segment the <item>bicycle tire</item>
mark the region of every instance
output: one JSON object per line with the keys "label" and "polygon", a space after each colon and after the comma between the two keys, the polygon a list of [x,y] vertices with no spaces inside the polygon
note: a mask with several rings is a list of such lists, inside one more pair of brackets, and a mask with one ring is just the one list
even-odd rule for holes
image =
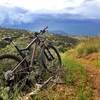
{"label": "bicycle tire", "polygon": [[[51,64],[52,62],[49,60],[47,58],[45,54],[46,53],[49,51],[45,52],[46,50],[46,48],[43,48],[41,54],[41,62],[44,67],[47,71],[51,73],[55,73],[56,74],[58,69],[62,67],[61,66],[62,64],[60,55],[55,47],[51,45],[48,45],[47,48],[50,52],[53,57],[55,55],[51,53],[53,52],[49,50],[51,49],[52,50],[53,50],[57,57],[58,63],[58,64],[54,66],[55,65],[52,66]],[[53,67],[54,68],[55,67],[57,69],[53,70],[52,68]],[[48,64],[46,63],[50,63],[50,64]],[[48,53],[47,55],[49,56]],[[46,62],[47,61],[49,62]]]}
{"label": "bicycle tire", "polygon": [[[12,70],[10,69],[14,67],[13,64],[15,64],[15,66],[22,61],[21,60],[21,59],[15,55],[9,54],[3,54],[5,55],[1,55],[0,58],[0,84],[1,82],[0,86],[6,87],[7,84],[12,87],[19,81],[21,80],[16,78],[18,78],[18,75],[21,75],[21,73],[17,73],[15,79],[17,79],[9,83],[7,83],[6,79],[5,81],[4,72],[5,72],[9,70]],[[22,68],[23,66],[23,64],[21,64],[19,68]],[[17,68],[16,72],[18,70]],[[17,63],[17,64],[16,65],[16,63]],[[12,65],[12,66],[11,67],[11,65]]]}

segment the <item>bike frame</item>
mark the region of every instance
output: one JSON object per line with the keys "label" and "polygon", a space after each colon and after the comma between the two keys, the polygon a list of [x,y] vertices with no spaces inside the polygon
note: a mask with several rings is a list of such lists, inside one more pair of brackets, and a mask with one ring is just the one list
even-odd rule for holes
{"label": "bike frame", "polygon": [[[12,40],[12,43],[19,53],[22,58],[21,62],[16,65],[12,71],[13,73],[22,63],[22,66],[24,62],[25,64],[23,67],[25,66],[25,68],[23,68],[23,70],[26,69],[25,71],[26,71],[30,72],[30,68],[32,68],[34,60],[35,54],[37,47],[37,45],[40,45],[41,49],[43,49],[46,49],[49,55],[48,57],[47,52],[46,54],[45,50],[44,51],[44,54],[48,60],[49,61],[53,59],[54,59],[54,58],[50,51],[49,50],[49,49],[45,43],[44,44],[45,40],[41,41],[38,35],[36,35],[34,39],[25,47],[27,48],[21,49],[20,49],[16,46],[14,42]],[[27,56],[22,52],[27,50],[31,49],[30,48],[34,43],[34,48],[32,49],[32,53],[31,57],[30,61],[31,59],[30,63],[30,65],[26,58]]]}
{"label": "bike frame", "polygon": [[[26,68],[23,69],[27,69],[29,72],[30,69],[28,68],[31,68],[33,64],[36,50],[38,43],[39,41],[40,43],[40,39],[37,37],[35,37],[29,44],[28,46],[27,44],[27,47],[23,49],[19,49],[12,40],[12,43],[19,53],[21,55],[22,59],[20,63],[18,63],[12,71],[14,72],[23,62],[26,63]],[[32,52],[31,61],[29,66],[29,64],[27,60],[26,59],[27,56],[21,51],[25,51],[30,49],[30,47],[34,44],[35,44],[33,49]]]}
{"label": "bike frame", "polygon": [[[59,56],[55,48],[49,44],[48,44],[44,41],[46,41],[46,39],[42,39],[41,41],[40,33],[43,33],[41,34],[45,33],[47,28],[44,28],[43,30],[38,33],[35,33],[35,38],[23,49],[18,48],[18,46],[15,46],[17,45],[13,42],[11,37],[4,38],[4,40],[8,42],[8,43],[12,43],[17,50],[20,55],[22,59],[20,61],[19,57],[17,57],[13,55],[9,56],[12,60],[13,59],[19,63],[15,66],[14,67],[12,70],[7,70],[9,71],[5,72],[5,78],[8,82],[14,79],[12,79],[13,74],[15,74],[19,72],[26,73],[21,76],[28,75],[29,75],[32,70],[29,68],[33,68],[33,72],[35,68],[34,68],[33,64],[35,60],[33,59],[35,59],[35,55],[37,47],[38,46],[39,46],[41,50],[41,59],[42,63],[41,63],[44,67],[46,69],[50,72],[52,72],[47,69],[47,64],[46,66],[44,62],[47,60],[42,59],[43,57],[47,57],[45,58],[49,61],[52,61],[54,58],[55,60],[55,58],[52,53],[51,54],[50,48],[54,50],[58,57],[59,57]],[[30,61],[27,60],[27,55],[23,53],[23,51],[30,50],[30,49],[33,44],[34,44],[34,47],[32,48],[32,52]],[[17,70],[20,65],[22,66],[22,69],[17,71],[16,68]],[[6,78],[6,75],[8,75],[10,76]],[[6,58],[9,58],[7,57],[3,56]],[[43,69],[42,71],[44,71]],[[23,78],[22,76],[21,78]]]}

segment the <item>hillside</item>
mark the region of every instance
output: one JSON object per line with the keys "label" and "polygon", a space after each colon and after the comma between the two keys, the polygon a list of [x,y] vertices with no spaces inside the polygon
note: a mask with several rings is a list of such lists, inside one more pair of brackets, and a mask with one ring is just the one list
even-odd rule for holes
{"label": "hillside", "polygon": [[[74,38],[75,37],[57,35],[49,33],[44,34],[44,35],[47,39],[47,41],[51,42],[58,50],[61,56],[63,65],[62,67],[64,72],[62,76],[64,76],[62,78],[64,82],[63,84],[57,84],[55,85],[51,88],[45,89],[41,91],[36,95],[31,97],[30,97],[27,92],[26,95],[22,96],[23,93],[22,92],[20,93],[16,90],[13,95],[14,96],[14,100],[21,100],[17,98],[22,98],[22,100],[99,100],[100,96],[99,94],[100,94],[99,90],[100,88],[100,64],[100,37],[78,37],[78,36]],[[1,39],[4,38],[6,36],[12,36],[14,41],[18,47],[22,48],[26,47],[29,42],[31,41],[34,34],[35,33],[25,30],[9,29],[1,28],[0,31],[0,54],[10,53],[11,54],[17,54],[17,52],[13,46],[9,44],[5,43],[6,42]],[[0,97],[2,97],[5,99],[3,100],[7,100],[7,89],[0,88]],[[25,99],[25,98],[29,98],[30,99]]]}
{"label": "hillside", "polygon": [[[13,45],[10,44],[5,42],[3,39],[5,37],[10,36],[12,37],[14,42],[15,42],[17,46],[21,48],[25,48],[32,39],[32,37],[35,35],[33,34],[35,33],[24,30],[10,29],[1,28],[0,31],[0,52],[1,56],[3,54],[7,54],[5,53],[10,54],[8,53],[13,54],[15,54],[19,56],[16,50],[13,46]],[[60,52],[63,52],[71,48],[72,48],[79,42],[78,39],[75,39],[71,37],[67,36],[56,35],[48,33],[44,34],[44,36],[48,39],[46,40],[50,42],[56,47],[57,47]],[[3,100],[6,100],[7,99],[7,95],[7,90],[6,90],[2,88],[0,88],[0,94],[1,94],[0,96],[3,96],[3,98],[6,98],[6,99]],[[19,93],[15,94],[17,93],[13,94],[18,96],[14,97],[15,98],[19,96],[20,95]],[[2,63],[1,61],[0,63]]]}
{"label": "hillside", "polygon": [[[7,44],[2,40],[3,38],[9,36],[13,37],[13,40],[19,45],[25,44],[24,45],[26,46],[32,39],[33,36],[34,38],[34,32],[29,31],[25,30],[11,29],[7,28],[9,29],[4,28],[0,28],[0,48],[4,48]],[[68,36],[57,35],[49,33],[45,33],[44,36],[45,37],[46,37],[48,41],[54,44],[59,50],[59,51],[63,52],[70,48],[74,46],[78,43],[78,39],[73,38]]]}
{"label": "hillside", "polygon": [[[100,86],[100,39],[99,35],[98,37],[96,36],[92,36],[94,37],[89,37],[81,38],[81,40],[79,44],[74,48],[68,51],[63,54],[62,55],[63,59],[67,59],[67,62],[70,58],[71,61],[70,62],[71,66],[77,67],[74,65],[76,64],[72,65],[73,61],[74,59],[74,61],[79,63],[84,67],[85,73],[86,74],[88,79],[90,80],[88,80],[89,84],[88,82],[87,86],[89,89],[87,93],[91,92],[90,93],[90,95],[86,96],[86,98],[83,97],[79,100],[99,100],[100,98],[100,90],[99,92]],[[68,68],[72,70],[74,68],[72,67],[70,68]],[[88,96],[90,96],[90,99],[87,99]],[[69,64],[69,62],[65,63],[68,64]],[[85,85],[84,88],[85,90]],[[81,99],[83,98],[85,99]],[[84,92],[83,94],[84,95]]]}

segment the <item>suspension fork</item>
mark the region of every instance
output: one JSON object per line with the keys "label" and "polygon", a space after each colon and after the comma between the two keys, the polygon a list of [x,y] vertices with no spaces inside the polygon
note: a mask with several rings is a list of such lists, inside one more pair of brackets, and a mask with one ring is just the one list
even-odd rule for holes
{"label": "suspension fork", "polygon": [[[48,60],[53,60],[54,58],[53,55],[51,53],[48,47],[46,47],[47,53],[46,53],[46,51],[44,50],[44,53],[46,57]],[[49,53],[47,54],[47,53]],[[48,54],[49,54],[49,55]]]}

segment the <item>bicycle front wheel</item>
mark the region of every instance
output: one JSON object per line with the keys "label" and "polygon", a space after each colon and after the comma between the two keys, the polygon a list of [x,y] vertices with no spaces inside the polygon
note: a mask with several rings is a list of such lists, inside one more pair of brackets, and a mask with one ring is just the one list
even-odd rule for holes
{"label": "bicycle front wheel", "polygon": [[44,67],[48,72],[57,74],[58,71],[61,67],[62,62],[61,64],[61,58],[57,50],[54,46],[50,45],[47,46],[47,47],[42,50],[42,57],[41,61],[42,59],[42,63]]}

